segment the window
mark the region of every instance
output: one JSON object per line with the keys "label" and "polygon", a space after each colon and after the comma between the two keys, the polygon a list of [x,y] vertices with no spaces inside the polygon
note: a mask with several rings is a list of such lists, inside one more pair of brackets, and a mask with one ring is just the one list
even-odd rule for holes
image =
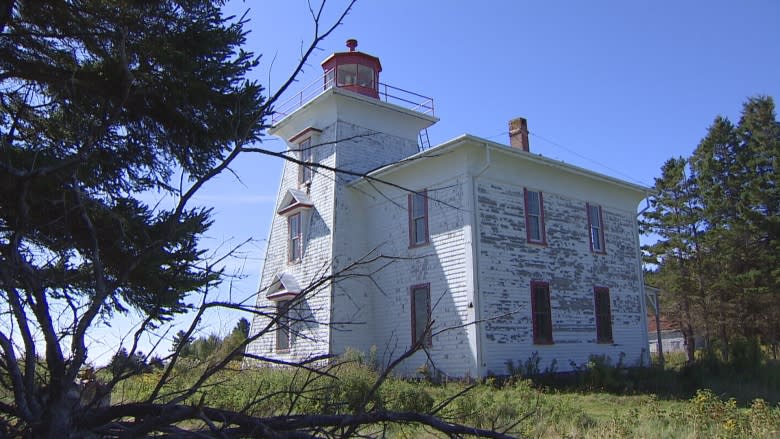
{"label": "window", "polygon": [[313,159],[311,136],[298,144],[299,152],[299,160],[303,163],[298,166],[298,180],[300,185],[310,184],[312,179],[312,167],[304,163],[312,163]]}
{"label": "window", "polygon": [[371,67],[360,64],[342,64],[337,67],[336,79],[338,87],[347,86],[352,86],[356,85],[365,88],[376,89],[375,84],[375,72]]}
{"label": "window", "polygon": [[602,211],[601,206],[587,204],[586,206],[588,218],[590,241],[590,245],[591,251],[599,253],[605,253],[603,222]]}
{"label": "window", "polygon": [[370,88],[374,89],[374,71],[369,67],[362,65],[358,65],[358,85],[362,87]]}
{"label": "window", "polygon": [[278,319],[277,321],[276,336],[276,351],[288,351],[290,348],[290,326],[289,316],[290,300],[285,301],[279,301],[276,306]]}
{"label": "window", "polygon": [[604,287],[594,287],[594,296],[596,320],[597,343],[613,343],[612,332],[611,305],[610,298],[609,289]]}
{"label": "window", "polygon": [[296,262],[301,260],[302,254],[302,244],[301,221],[301,212],[288,216],[288,262]]}
{"label": "window", "polygon": [[544,220],[543,197],[542,192],[538,191],[530,191],[525,189],[524,193],[525,203],[525,214],[527,237],[527,241],[531,243],[546,244],[546,236],[544,226]]}
{"label": "window", "polygon": [[430,298],[430,284],[416,285],[411,288],[411,305],[412,323],[412,342],[415,343],[425,337],[423,341],[423,345],[429,347],[433,344],[430,331],[426,332],[431,319]]}
{"label": "window", "polygon": [[548,283],[539,281],[531,281],[531,288],[532,316],[534,344],[553,344],[552,331],[552,323],[550,301],[550,292]]}
{"label": "window", "polygon": [[325,79],[325,83],[324,88],[326,89],[334,86],[335,73],[335,69],[329,69],[326,73]]}
{"label": "window", "polygon": [[353,85],[356,83],[357,69],[357,64],[344,64],[337,67],[337,80],[338,86],[344,86]]}
{"label": "window", "polygon": [[423,245],[429,243],[428,218],[428,203],[427,190],[423,190],[409,195],[408,198],[409,224],[409,231],[410,247]]}

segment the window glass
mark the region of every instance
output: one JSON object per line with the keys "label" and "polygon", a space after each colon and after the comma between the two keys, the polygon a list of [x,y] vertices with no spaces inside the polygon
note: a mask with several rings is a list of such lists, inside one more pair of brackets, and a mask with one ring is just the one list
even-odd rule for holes
{"label": "window glass", "polygon": [[532,282],[531,290],[532,298],[533,329],[534,343],[539,344],[549,344],[553,343],[552,334],[552,326],[549,285],[542,282]]}
{"label": "window glass", "polygon": [[528,222],[530,239],[533,242],[541,242],[541,230],[539,224],[538,218],[531,217]]}
{"label": "window glass", "polygon": [[296,214],[292,215],[288,218],[289,246],[289,261],[299,261],[301,258],[301,213]]}
{"label": "window glass", "polygon": [[599,228],[601,227],[600,214],[600,206],[590,206],[590,213],[592,227]]}
{"label": "window glass", "polygon": [[414,224],[414,243],[423,243],[426,241],[425,232],[425,217],[421,218],[416,218]]}
{"label": "window glass", "polygon": [[357,64],[346,64],[337,66],[337,81],[339,86],[356,85],[357,68]]}
{"label": "window glass", "polygon": [[594,290],[595,298],[596,326],[597,332],[597,342],[602,343],[612,343],[612,330],[611,307],[609,289],[605,288],[597,288]]}
{"label": "window glass", "polygon": [[596,252],[604,252],[604,238],[601,217],[601,206],[595,205],[588,205],[588,217],[590,233],[590,241],[592,250]]}
{"label": "window glass", "polygon": [[413,213],[414,217],[420,217],[424,216],[425,212],[425,198],[424,194],[419,193],[415,193],[413,196]]}
{"label": "window glass", "polygon": [[409,195],[409,210],[410,246],[428,243],[428,228],[427,205],[427,191],[423,191]]}
{"label": "window glass", "polygon": [[426,334],[427,327],[430,322],[430,289],[428,285],[423,286],[417,286],[412,289],[412,332],[413,342],[420,340],[420,338],[427,335],[424,344],[429,347],[431,344],[430,333]]}
{"label": "window glass", "polygon": [[541,243],[545,243],[542,198],[541,192],[525,190],[525,212],[526,218],[527,236],[528,242]]}
{"label": "window glass", "polygon": [[336,69],[331,69],[326,72],[325,81],[325,88],[329,88],[334,86],[335,70]]}
{"label": "window glass", "polygon": [[278,316],[276,334],[276,351],[285,351],[290,349],[289,309],[290,301],[281,301],[277,303],[277,312]]}
{"label": "window glass", "polygon": [[369,88],[375,88],[374,83],[374,71],[369,67],[362,65],[358,65],[358,78],[357,82],[359,86]]}
{"label": "window glass", "polygon": [[527,191],[527,195],[528,203],[527,208],[529,214],[538,216],[540,213],[540,208],[539,203],[540,199],[539,196],[539,192],[531,191]]}
{"label": "window glass", "polygon": [[[307,163],[313,162],[313,158],[311,138],[309,138],[299,143],[298,147],[299,151],[299,157],[300,161]],[[312,176],[312,167],[304,164],[299,164],[299,184],[303,185],[311,182]]]}

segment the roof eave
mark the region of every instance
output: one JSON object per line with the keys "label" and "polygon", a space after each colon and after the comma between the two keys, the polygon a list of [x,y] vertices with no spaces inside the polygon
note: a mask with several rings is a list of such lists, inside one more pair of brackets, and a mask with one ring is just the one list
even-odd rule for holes
{"label": "roof eave", "polygon": [[557,168],[569,172],[613,184],[646,196],[652,192],[651,188],[629,182],[580,167],[518,149],[469,134],[463,134],[459,136],[402,160],[373,171],[351,183],[351,185],[359,185],[367,179],[375,179],[392,172],[414,165],[418,159],[427,155],[439,155],[447,151],[469,144],[482,144],[493,151],[512,155],[520,159],[532,161],[543,165]]}

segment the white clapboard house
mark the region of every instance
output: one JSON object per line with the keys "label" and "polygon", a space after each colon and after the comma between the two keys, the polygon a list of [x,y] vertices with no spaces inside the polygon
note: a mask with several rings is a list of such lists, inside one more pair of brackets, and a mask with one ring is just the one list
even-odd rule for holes
{"label": "white clapboard house", "polygon": [[427,144],[427,128],[436,122],[431,99],[379,83],[380,59],[356,50],[356,40],[348,40],[349,51],[331,54],[323,63],[324,77],[277,110],[270,133],[286,141],[293,161],[285,161],[260,281],[257,305],[270,313],[252,321],[252,335],[268,327],[270,315],[279,315],[279,326],[248,346],[247,352],[283,361],[297,361],[352,349],[365,352],[374,348],[379,361],[386,364],[422,337],[427,353],[419,352],[402,363],[398,370],[409,375],[423,365],[450,376],[482,376],[508,373],[508,362],[518,365],[537,357],[541,371],[553,364],[561,372],[586,363],[591,355],[603,355],[627,365],[648,364],[648,338],[636,215],[638,203],[646,196],[646,188],[529,152],[526,120],[511,120],[509,146],[466,134],[432,147]]}

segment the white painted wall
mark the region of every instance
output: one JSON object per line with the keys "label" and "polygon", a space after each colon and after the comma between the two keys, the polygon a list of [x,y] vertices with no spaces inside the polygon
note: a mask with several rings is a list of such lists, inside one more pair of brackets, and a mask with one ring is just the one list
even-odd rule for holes
{"label": "white painted wall", "polygon": [[[276,303],[265,298],[265,292],[277,272],[293,273],[302,288],[330,275],[333,221],[333,178],[330,172],[315,169],[308,193],[314,205],[309,216],[309,223],[304,225],[303,248],[303,259],[297,263],[288,262],[288,242],[287,217],[275,213],[287,190],[291,188],[298,189],[298,164],[285,162],[274,212],[269,212],[273,217],[261,277],[256,307],[266,312],[269,316],[255,315],[250,330],[250,336],[266,329],[275,310]],[[299,360],[328,353],[331,298],[330,283],[326,282],[316,289],[297,299],[298,304],[293,315],[303,320],[294,326],[291,346],[289,352],[281,353],[275,350],[275,328],[249,346],[246,352],[287,361]],[[335,165],[334,146],[329,144],[313,149],[313,160],[329,166]],[[335,126],[324,127],[319,142],[326,142],[335,137]]]}
{"label": "white painted wall", "polygon": [[408,227],[407,192],[395,188],[379,186],[373,194],[362,185],[367,236],[373,237],[369,242],[377,248],[376,253],[388,257],[371,264],[374,271],[372,277],[377,286],[373,291],[373,314],[376,333],[374,342],[377,346],[380,360],[385,365],[407,350],[412,343],[410,290],[413,285],[430,284],[432,307],[433,330],[434,336],[428,353],[432,362],[420,351],[397,368],[400,373],[413,375],[418,368],[426,364],[450,376],[476,376],[476,355],[469,340],[474,338],[474,327],[467,324],[474,321],[474,308],[468,306],[473,300],[469,280],[466,253],[470,252],[464,231],[468,215],[463,206],[465,181],[462,175],[447,178],[446,164],[434,163],[416,176],[393,175],[392,180],[414,190],[428,189],[428,200],[430,244],[409,249]]}
{"label": "white painted wall", "polygon": [[[379,361],[386,365],[411,345],[411,285],[430,283],[435,335],[427,356],[420,352],[402,364],[398,371],[412,376],[423,363],[450,376],[480,376],[507,373],[507,360],[519,365],[537,352],[544,370],[555,358],[559,372],[587,362],[589,355],[608,355],[614,363],[637,364],[647,358],[647,338],[635,213],[642,191],[618,181],[467,135],[418,156],[415,133],[435,120],[382,104],[328,91],[281,122],[274,132],[286,138],[310,126],[323,130],[319,142],[334,142],[315,149],[315,159],[326,165],[362,173],[414,156],[372,174],[372,179],[318,170],[308,191],[314,204],[301,263],[287,264],[287,219],[274,213],[260,288],[265,288],[275,274],[283,270],[295,274],[302,286],[319,276],[338,275],[301,301],[309,318],[288,354],[275,354],[273,332],[251,345],[247,351],[285,360],[294,360],[321,354],[338,354],[351,347],[365,352],[376,346]],[[554,345],[533,345],[530,308],[530,280],[550,282]],[[408,190],[428,189],[430,244],[421,247],[409,248],[407,200]],[[547,247],[526,243],[523,188],[543,191]],[[596,344],[593,286],[609,287],[612,304],[614,344]],[[585,202],[602,205],[605,227],[606,255],[590,252]],[[297,188],[297,165],[285,162],[279,197],[289,188]],[[267,317],[253,320],[252,334],[267,325]],[[257,303],[260,308],[273,306],[260,292]]]}
{"label": "white painted wall", "polygon": [[[589,355],[606,355],[615,363],[634,365],[646,361],[646,326],[637,258],[635,209],[637,200],[604,183],[542,167],[531,168],[519,157],[515,160],[494,160],[493,165],[476,182],[479,245],[478,272],[481,304],[484,350],[483,366],[488,373],[507,374],[507,362],[512,361],[515,366],[538,354],[541,370],[554,366],[560,372],[587,363]],[[533,345],[530,287],[532,279],[550,283],[554,345]],[[547,246],[526,243],[523,187],[543,191]],[[609,287],[612,308],[613,344],[597,344],[593,290],[595,286]],[[605,228],[606,255],[590,252],[586,202],[602,205]]]}

